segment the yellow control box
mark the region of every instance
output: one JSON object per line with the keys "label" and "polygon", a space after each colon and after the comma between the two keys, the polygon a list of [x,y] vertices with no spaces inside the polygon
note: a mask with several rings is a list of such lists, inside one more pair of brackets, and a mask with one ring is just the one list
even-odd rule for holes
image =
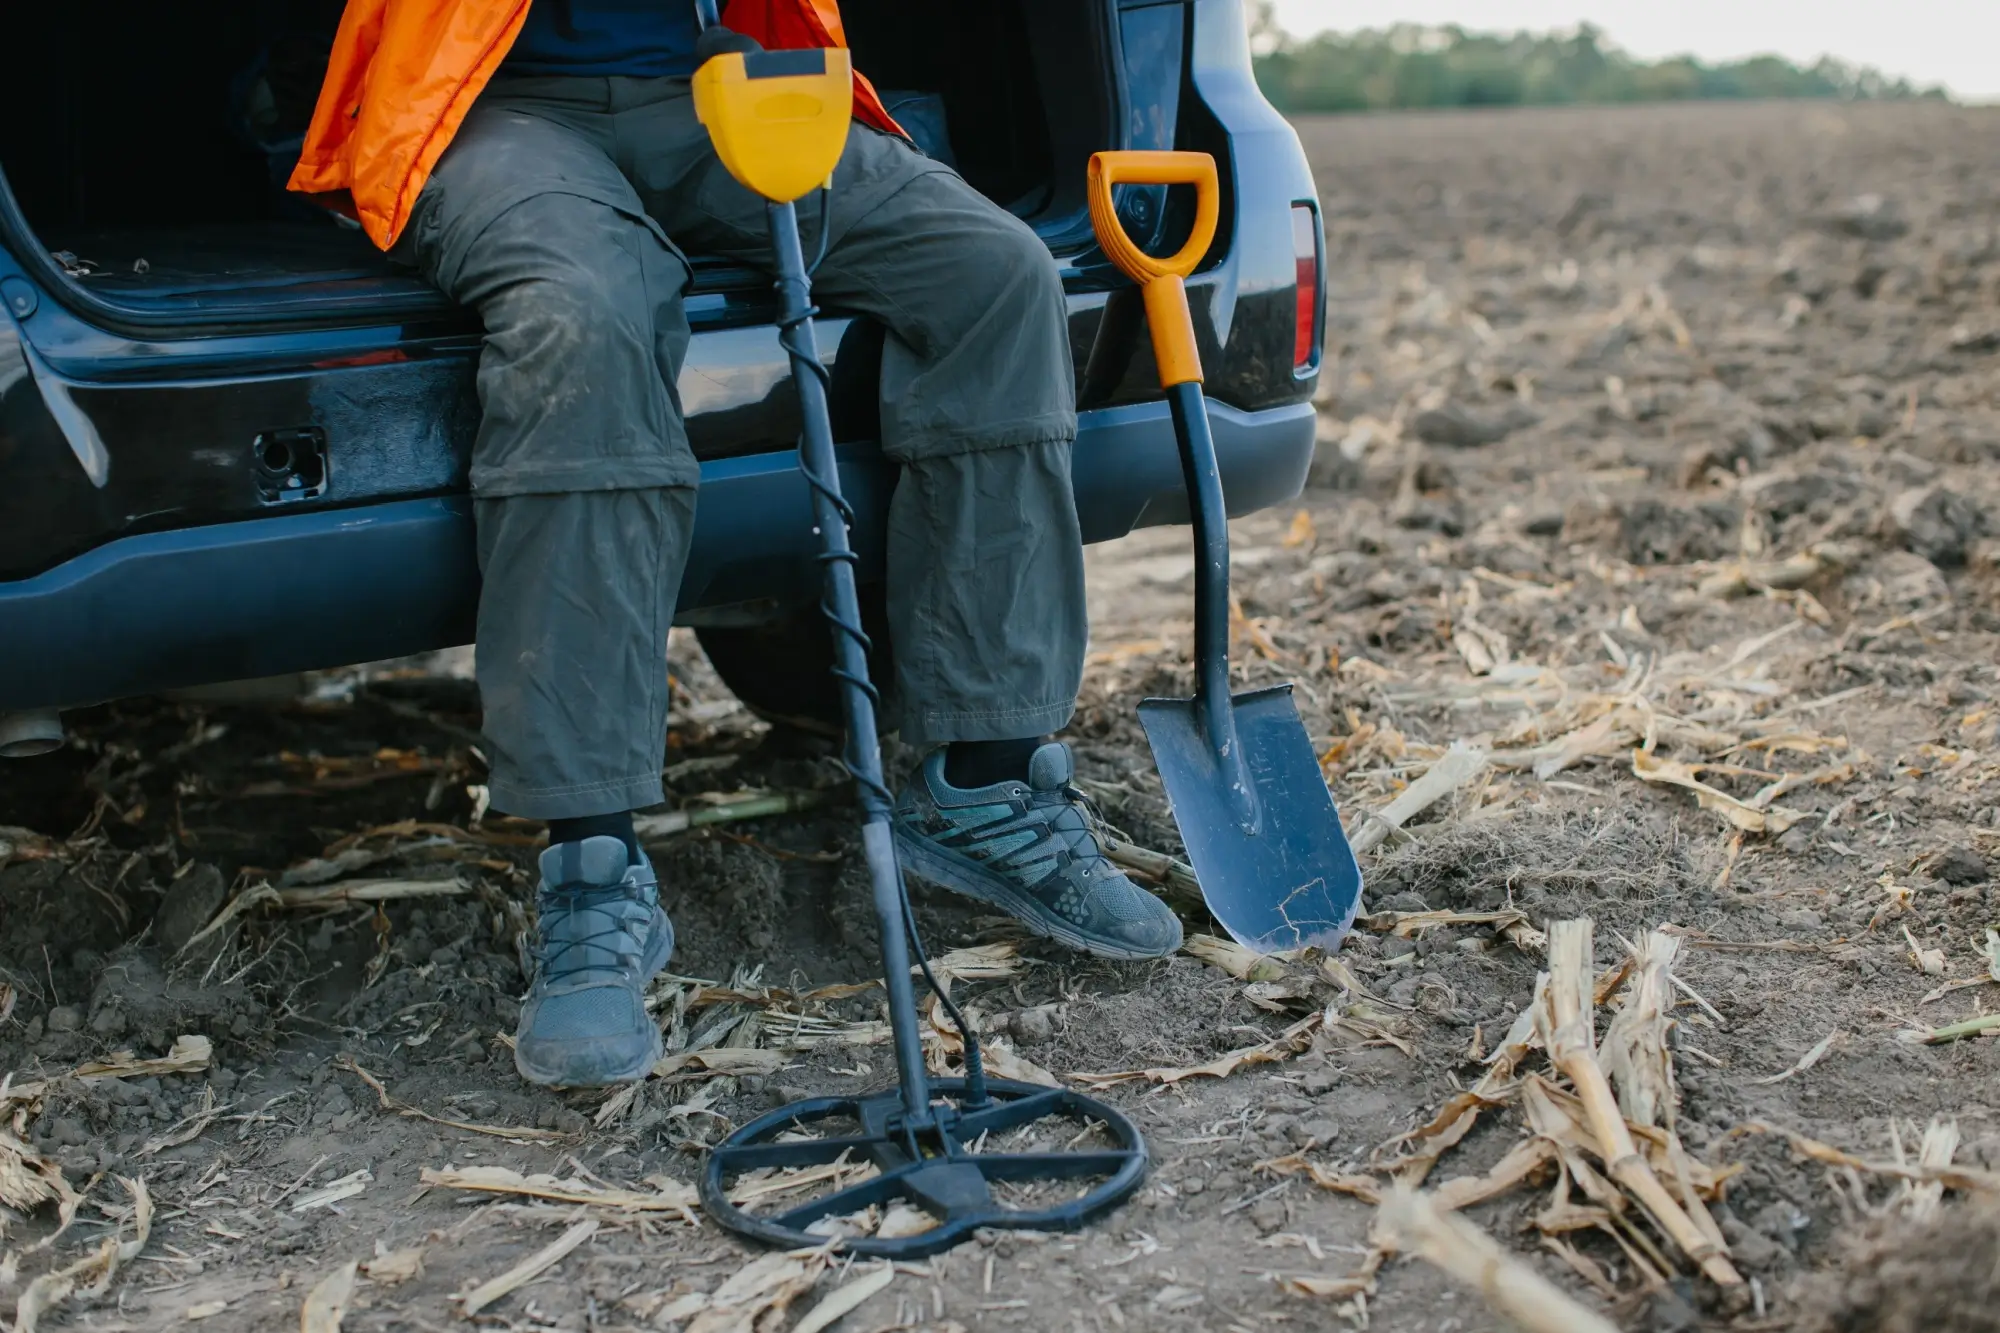
{"label": "yellow control box", "polygon": [[841,47],[720,54],[702,65],[691,80],[697,117],[706,128],[725,169],[747,188],[773,202],[791,202],[828,183],[844,149],[852,113],[852,70],[849,52]]}

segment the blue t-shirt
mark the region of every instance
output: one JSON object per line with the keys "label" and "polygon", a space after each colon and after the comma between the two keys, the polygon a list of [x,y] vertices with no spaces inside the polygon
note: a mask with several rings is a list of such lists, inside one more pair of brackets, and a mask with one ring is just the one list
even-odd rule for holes
{"label": "blue t-shirt", "polygon": [[510,72],[537,74],[659,76],[689,76],[695,69],[694,49],[699,30],[693,0],[533,0],[527,18],[503,65]]}

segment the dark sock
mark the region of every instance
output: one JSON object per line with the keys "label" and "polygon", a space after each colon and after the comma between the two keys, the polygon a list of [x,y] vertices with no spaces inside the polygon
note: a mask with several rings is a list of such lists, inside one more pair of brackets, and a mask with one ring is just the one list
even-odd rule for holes
{"label": "dark sock", "polygon": [[605,836],[617,838],[626,845],[630,864],[637,865],[641,857],[636,838],[632,813],[628,811],[617,813],[547,821],[550,845],[580,841],[588,837]]}
{"label": "dark sock", "polygon": [[1049,741],[1048,735],[1027,738],[993,741],[966,741],[950,743],[947,748],[944,767],[945,780],[955,788],[964,789],[983,787],[1010,780],[1027,781],[1030,759],[1036,749]]}

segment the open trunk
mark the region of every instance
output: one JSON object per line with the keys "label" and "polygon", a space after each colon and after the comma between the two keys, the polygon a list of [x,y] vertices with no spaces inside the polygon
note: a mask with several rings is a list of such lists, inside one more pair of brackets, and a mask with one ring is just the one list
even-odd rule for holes
{"label": "open trunk", "polygon": [[[101,325],[133,332],[380,322],[447,315],[443,299],[378,253],[357,229],[282,189],[323,72],[340,0],[218,0],[199,8],[78,3],[24,6],[7,21],[15,65],[0,93],[0,242],[50,282],[64,302]],[[1083,163],[1097,147],[1171,145],[1171,103],[1163,143],[1145,142],[1162,96],[1178,96],[1182,4],[1127,0],[1123,26],[1117,0],[1023,0],[941,5],[932,0],[846,0],[842,10],[857,62],[923,148],[952,162],[974,186],[1033,225],[1060,255],[1088,245]],[[1125,64],[1137,54],[1148,66],[1138,82],[1160,84],[1144,117],[1131,115]],[[745,286],[752,275],[697,259],[697,292]]]}

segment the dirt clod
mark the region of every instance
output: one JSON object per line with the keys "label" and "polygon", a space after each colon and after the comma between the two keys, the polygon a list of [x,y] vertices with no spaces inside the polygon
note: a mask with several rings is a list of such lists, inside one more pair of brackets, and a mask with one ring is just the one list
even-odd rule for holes
{"label": "dirt clod", "polygon": [[1896,200],[1874,192],[1855,195],[1829,214],[1826,220],[1828,229],[1838,234],[1871,241],[1890,241],[1905,235],[1910,228]]}
{"label": "dirt clod", "polygon": [[196,934],[214,918],[227,896],[227,888],[220,870],[211,863],[196,866],[169,886],[153,919],[153,933],[160,950],[169,957],[179,954]]}
{"label": "dirt clod", "polygon": [[1929,872],[1933,878],[1954,886],[1966,886],[1984,883],[1989,879],[1989,870],[1984,858],[1969,848],[1960,847],[1949,850],[1929,864]]}
{"label": "dirt clod", "polygon": [[1427,443],[1457,448],[1472,448],[1492,444],[1535,422],[1535,414],[1516,406],[1492,413],[1478,413],[1460,404],[1450,403],[1418,413],[1411,424],[1417,437]]}
{"label": "dirt clod", "polygon": [[1809,1332],[1814,1333],[1986,1333],[2000,1329],[2000,1207],[1990,1204],[1949,1208],[1927,1223],[1912,1227],[1877,1226],[1847,1248],[1838,1267],[1808,1288]]}
{"label": "dirt clod", "polygon": [[1963,565],[1976,542],[1994,526],[1994,518],[1976,499],[1940,486],[1911,488],[1898,494],[1889,505],[1887,522],[1890,533],[1908,550],[1943,568]]}

